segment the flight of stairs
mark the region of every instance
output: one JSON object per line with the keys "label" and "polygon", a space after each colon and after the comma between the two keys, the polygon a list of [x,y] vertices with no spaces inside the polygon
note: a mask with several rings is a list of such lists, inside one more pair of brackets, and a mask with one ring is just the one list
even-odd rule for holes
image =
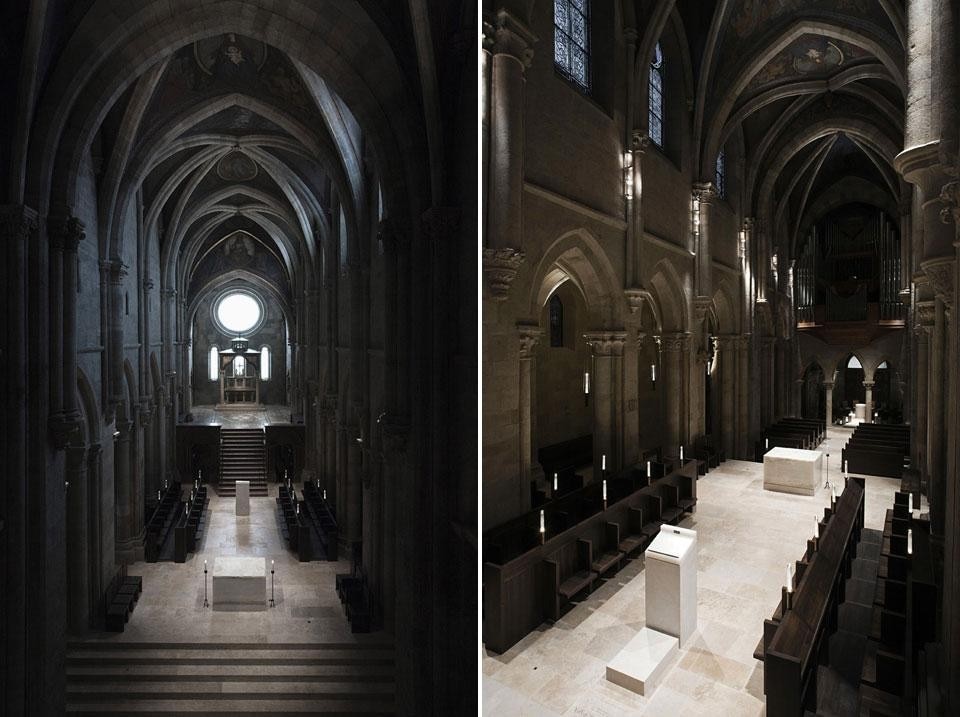
{"label": "flight of stairs", "polygon": [[393,646],[382,641],[351,644],[283,644],[74,642],[68,643],[66,661],[67,713],[80,715],[192,713],[207,715],[266,714],[330,714],[387,715],[395,713],[395,678]]}
{"label": "flight of stairs", "polygon": [[220,458],[220,474],[217,492],[219,496],[235,496],[235,480],[250,480],[250,495],[264,497],[268,495],[266,478],[265,437],[263,429],[221,429]]}

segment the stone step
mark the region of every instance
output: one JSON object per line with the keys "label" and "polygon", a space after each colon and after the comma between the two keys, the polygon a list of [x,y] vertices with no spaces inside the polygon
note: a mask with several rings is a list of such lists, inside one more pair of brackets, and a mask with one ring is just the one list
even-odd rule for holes
{"label": "stone step", "polygon": [[201,647],[187,648],[135,649],[119,651],[96,649],[92,650],[80,649],[69,651],[66,657],[66,665],[73,666],[89,663],[106,664],[112,660],[134,664],[148,664],[152,661],[165,664],[208,664],[217,665],[304,664],[319,665],[390,664],[393,659],[393,650],[389,647],[354,647],[345,645],[314,649],[286,650],[276,649],[221,650],[216,648],[206,649]]}
{"label": "stone step", "polygon": [[303,681],[328,682],[353,682],[357,681],[384,682],[394,680],[395,672],[392,664],[275,665],[274,664],[249,666],[232,664],[195,666],[176,664],[152,664],[128,664],[115,668],[108,668],[91,664],[67,666],[66,672],[68,680],[88,682],[106,682],[124,680],[132,680],[148,682],[193,681],[222,681],[226,679],[238,679],[261,682],[279,680],[296,682]]}
{"label": "stone step", "polygon": [[[394,686],[393,682],[322,682],[286,681],[279,677],[275,681],[254,683],[242,679],[220,678],[218,682],[198,681],[184,681],[175,683],[178,699],[220,698],[229,696],[259,699],[267,697],[289,699],[294,696],[299,697],[338,699],[380,699],[393,696]],[[116,681],[91,683],[67,681],[68,699],[85,699],[95,695],[100,700],[104,694],[116,697],[143,699],[165,698],[171,692],[168,684],[121,679]]]}
{"label": "stone step", "polygon": [[187,707],[176,699],[166,699],[87,702],[83,704],[68,704],[67,713],[89,717],[96,717],[106,714],[164,715],[185,713],[205,717],[225,717],[240,714],[259,714],[312,715],[335,714],[394,715],[393,700],[381,701],[345,702],[341,700],[318,700],[296,699],[285,700],[278,698],[259,700],[242,700],[228,696],[221,700],[214,701],[203,700]]}

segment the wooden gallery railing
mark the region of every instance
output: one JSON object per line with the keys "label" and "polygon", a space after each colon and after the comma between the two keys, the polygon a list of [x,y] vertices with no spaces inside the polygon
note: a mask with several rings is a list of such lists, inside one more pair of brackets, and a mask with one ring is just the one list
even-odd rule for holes
{"label": "wooden gallery railing", "polygon": [[[540,510],[531,511],[489,531],[483,536],[483,642],[488,650],[503,653],[546,620],[556,620],[559,612],[557,582],[561,593],[580,576],[584,576],[586,590],[606,571],[601,559],[607,554],[622,558],[643,547],[655,536],[661,523],[675,523],[694,510],[696,501],[697,461],[689,460],[675,470],[672,462],[650,462],[650,479],[644,462],[607,478],[608,501],[603,501],[601,480],[547,502],[543,507],[545,531],[540,533]],[[638,533],[642,536],[629,541],[630,536]]]}
{"label": "wooden gallery railing", "polygon": [[802,717],[806,709],[816,713],[818,667],[829,653],[829,637],[837,628],[839,608],[844,599],[846,580],[850,575],[864,521],[864,480],[857,478],[847,478],[842,494],[831,508],[826,508],[819,529],[820,537],[808,541],[808,548],[802,559],[796,563],[795,579],[796,587],[790,596],[784,589],[783,601],[773,619],[765,622],[762,657],[764,664],[764,688],[767,717]]}

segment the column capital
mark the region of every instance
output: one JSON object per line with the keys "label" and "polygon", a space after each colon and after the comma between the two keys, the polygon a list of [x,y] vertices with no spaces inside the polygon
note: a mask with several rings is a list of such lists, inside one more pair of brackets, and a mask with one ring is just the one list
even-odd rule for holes
{"label": "column capital", "polygon": [[421,216],[421,225],[428,239],[432,241],[449,241],[459,228],[461,217],[461,210],[457,207],[440,206],[427,209]]}
{"label": "column capital", "polygon": [[873,381],[869,381],[863,380],[862,385],[867,389],[871,389],[875,386],[875,382]]}
{"label": "column capital", "polygon": [[691,334],[684,332],[679,332],[675,333],[665,334],[661,336],[661,347],[664,352],[678,352],[689,351],[691,346]]}
{"label": "column capital", "polygon": [[743,225],[743,229],[746,231],[752,231],[756,225],[757,221],[755,217],[744,217],[742,221]]}
{"label": "column capital", "polygon": [[25,205],[0,205],[0,234],[4,237],[15,237],[25,242],[30,240],[31,236],[36,234],[38,227],[38,213]]}
{"label": "column capital", "polygon": [[488,14],[483,23],[485,45],[493,55],[507,55],[519,61],[524,69],[530,66],[533,54],[532,46],[540,39],[530,29],[527,25],[506,9],[502,8],[492,15]]}
{"label": "column capital", "polygon": [[508,248],[493,249],[489,248],[483,248],[483,267],[488,283],[492,298],[496,301],[505,301],[509,296],[509,290],[525,258],[525,253],[518,249]]}
{"label": "column capital", "polygon": [[[940,212],[941,221],[945,223],[951,223],[960,226],[960,181],[952,181],[944,185],[941,189],[939,197],[940,201],[946,205]],[[958,242],[954,242],[956,247]]]}
{"label": "column capital", "polygon": [[629,310],[631,314],[634,314],[641,310],[644,301],[647,295],[645,290],[638,288],[624,289],[625,299]]}
{"label": "column capital", "polygon": [[823,386],[825,390],[832,391],[835,385],[836,384],[832,381],[823,381]]}
{"label": "column capital", "polygon": [[730,350],[736,350],[741,339],[740,335],[730,334],[718,335],[713,337],[716,349],[722,352]]}
{"label": "column capital", "polygon": [[622,355],[627,335],[625,331],[596,331],[592,332],[585,332],[583,336],[587,343],[590,345],[595,356],[605,356]]}
{"label": "column capital", "polygon": [[410,431],[410,425],[403,417],[390,414],[384,414],[377,420],[380,427],[384,456],[395,460],[403,457],[407,450]]}
{"label": "column capital", "polygon": [[543,336],[544,332],[537,324],[518,323],[517,328],[520,346],[520,358],[531,358],[536,345]]}
{"label": "column capital", "polygon": [[692,185],[692,191],[696,199],[702,204],[710,204],[718,197],[718,193],[715,184],[709,181],[707,182],[697,182]]}
{"label": "column capital", "polygon": [[915,330],[927,330],[933,325],[935,317],[935,301],[917,301],[914,306],[914,326]]}
{"label": "column capital", "polygon": [[943,257],[922,262],[921,267],[928,278],[936,296],[947,306],[952,306],[954,289],[954,271],[955,259],[951,257]]}
{"label": "column capital", "polygon": [[651,138],[647,133],[640,131],[633,131],[631,139],[631,149],[638,154],[643,154],[649,147],[651,143]]}
{"label": "column capital", "polygon": [[83,222],[72,215],[68,210],[62,213],[49,215],[47,219],[47,230],[50,243],[54,248],[69,253],[76,253],[79,244],[85,237],[85,228]]}
{"label": "column capital", "polygon": [[81,423],[79,414],[75,415],[70,415],[60,412],[49,417],[48,421],[48,425],[54,445],[59,450],[64,450],[71,443],[73,439],[80,431]]}

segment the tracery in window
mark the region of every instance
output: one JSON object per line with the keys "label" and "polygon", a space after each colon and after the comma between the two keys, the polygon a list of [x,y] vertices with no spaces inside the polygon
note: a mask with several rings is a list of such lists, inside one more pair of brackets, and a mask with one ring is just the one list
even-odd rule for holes
{"label": "tracery in window", "polygon": [[563,347],[563,303],[555,293],[549,300],[550,345],[552,347]]}
{"label": "tracery in window", "polygon": [[720,198],[725,198],[726,194],[725,173],[725,152],[721,149],[716,158],[715,182],[717,193]]}
{"label": "tracery in window", "polygon": [[554,0],[554,11],[555,29],[554,46],[555,66],[562,75],[585,91],[590,91],[590,45],[589,0]]}
{"label": "tracery in window", "polygon": [[663,57],[659,41],[656,45],[653,60],[650,68],[648,85],[649,105],[648,114],[649,138],[658,146],[663,147],[663,126],[664,108],[663,103],[664,99],[663,92]]}

